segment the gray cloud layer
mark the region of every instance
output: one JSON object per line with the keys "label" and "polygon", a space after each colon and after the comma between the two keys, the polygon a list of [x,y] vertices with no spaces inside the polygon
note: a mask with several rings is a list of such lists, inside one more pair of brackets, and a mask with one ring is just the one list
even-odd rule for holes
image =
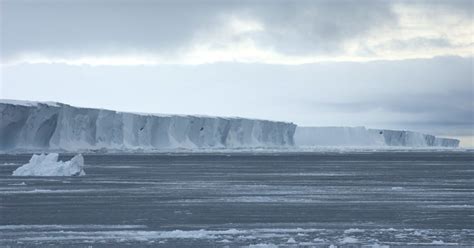
{"label": "gray cloud layer", "polygon": [[357,36],[361,36],[372,29],[378,26],[392,24],[396,21],[396,16],[392,11],[389,2],[363,0],[365,1],[308,1],[304,2],[292,1],[285,2],[284,4],[263,4],[256,6],[247,6],[250,15],[265,24],[268,29],[264,36],[257,40],[266,46],[274,46],[277,50],[287,54],[316,53],[333,53],[338,51],[342,42],[346,40]]}
{"label": "gray cloud layer", "polygon": [[[340,53],[345,41],[356,38],[364,37],[367,33],[385,26],[397,27],[398,17],[394,10],[394,4],[406,4],[439,13],[450,13],[472,19],[472,2],[468,0],[444,1],[407,1],[403,2],[366,0],[358,1],[331,1],[327,0],[311,1],[166,1],[159,0],[153,1],[140,0],[136,1],[120,0],[116,1],[102,0],[69,1],[47,0],[30,1],[26,0],[2,0],[1,5],[1,45],[2,59],[7,60],[24,53],[37,53],[68,58],[76,56],[143,52],[148,53],[173,54],[192,45],[199,34],[209,32],[225,32],[221,29],[229,16],[234,16],[262,24],[264,32],[248,32],[237,35],[226,35],[226,42],[241,39],[252,39],[258,46],[275,49],[279,53],[290,55],[330,55]],[[404,47],[418,45],[450,46],[449,41],[435,40],[415,40],[406,44],[402,41],[394,41],[394,46]],[[366,51],[369,55],[372,51],[369,46]]]}

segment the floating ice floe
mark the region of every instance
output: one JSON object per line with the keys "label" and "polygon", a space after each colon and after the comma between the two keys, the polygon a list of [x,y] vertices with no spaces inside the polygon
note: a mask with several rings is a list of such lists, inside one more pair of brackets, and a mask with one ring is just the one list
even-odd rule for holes
{"label": "floating ice floe", "polygon": [[84,161],[83,156],[79,154],[75,156],[70,160],[65,162],[61,161],[58,161],[58,153],[51,153],[49,154],[44,154],[38,155],[34,154],[28,163],[18,168],[13,172],[12,176],[81,176],[85,175],[84,168]]}

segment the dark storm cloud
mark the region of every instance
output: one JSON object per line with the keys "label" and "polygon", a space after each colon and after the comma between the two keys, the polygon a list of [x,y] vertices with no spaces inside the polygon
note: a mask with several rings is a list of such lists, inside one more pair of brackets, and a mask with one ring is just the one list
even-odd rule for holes
{"label": "dark storm cloud", "polygon": [[415,0],[417,1],[409,0],[403,0],[399,2],[427,9],[431,9],[433,11],[448,11],[456,15],[460,14],[466,17],[472,18],[474,13],[474,1],[470,0]]}
{"label": "dark storm cloud", "polygon": [[144,49],[154,51],[168,51],[184,45],[191,37],[195,30],[209,25],[213,22],[214,14],[223,6],[213,5],[202,5],[195,2],[137,1],[38,1],[2,1],[2,45],[3,55],[7,57],[23,52],[43,52],[54,55],[65,55],[113,53],[122,52],[125,48],[133,53],[133,49]]}
{"label": "dark storm cloud", "polygon": [[340,50],[341,43],[348,39],[365,35],[374,28],[379,28],[385,25],[393,25],[396,21],[396,16],[392,11],[389,1],[310,1],[300,4],[303,2],[293,1],[281,5],[261,6],[253,9],[254,15],[257,19],[265,23],[267,30],[262,36],[257,39],[262,45],[275,47],[279,51],[288,54],[298,54],[323,52],[328,53],[334,53]]}
{"label": "dark storm cloud", "polygon": [[257,34],[248,34],[257,44],[275,48],[279,53],[296,54],[324,52],[330,53],[337,52],[342,42],[348,39],[362,35],[374,28],[396,22],[396,17],[392,11],[388,1],[331,1],[327,0],[315,1],[165,1],[158,0],[120,1],[110,1],[40,0],[36,1],[14,0],[2,0],[1,5],[1,23],[2,58],[8,58],[25,52],[67,57],[71,56],[143,52],[173,53],[190,45],[194,36],[199,32],[205,32],[223,24],[224,16],[234,15],[258,21],[263,24],[265,31]]}

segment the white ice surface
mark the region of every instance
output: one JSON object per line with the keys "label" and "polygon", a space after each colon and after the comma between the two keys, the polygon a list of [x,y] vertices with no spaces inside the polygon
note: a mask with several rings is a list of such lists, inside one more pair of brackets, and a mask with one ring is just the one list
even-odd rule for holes
{"label": "white ice surface", "polygon": [[[169,240],[183,239],[200,240],[207,240],[214,242],[230,243],[233,248],[233,243],[245,244],[249,247],[310,247],[323,245],[327,247],[347,247],[345,246],[384,248],[389,246],[378,240],[380,238],[387,239],[387,237],[405,237],[399,241],[390,243],[401,245],[406,244],[416,246],[437,245],[446,246],[459,244],[455,242],[444,242],[439,230],[433,229],[370,229],[349,237],[344,230],[336,229],[290,228],[221,229],[217,230],[202,229],[196,230],[147,230],[146,226],[138,225],[8,225],[4,226],[0,225],[0,229],[3,233],[6,241],[27,243],[34,242],[37,246],[43,242],[85,242],[115,242],[119,243],[126,242],[146,242],[150,244],[157,242],[165,242]],[[448,237],[457,232],[464,236],[472,235],[472,229],[464,229],[460,231],[454,231],[442,237]],[[305,234],[304,237],[298,234]]]}
{"label": "white ice surface", "polygon": [[38,104],[42,104],[50,106],[54,106],[56,107],[60,105],[56,102],[52,102],[50,101],[46,102],[42,102],[30,101],[23,100],[5,99],[0,99],[0,104],[7,104],[23,106],[38,106]]}
{"label": "white ice surface", "polygon": [[13,176],[81,176],[85,175],[84,168],[84,161],[83,156],[79,154],[75,156],[69,161],[64,162],[62,161],[58,161],[58,153],[51,153],[49,154],[42,154],[38,155],[34,154],[28,163],[18,168],[13,172]]}

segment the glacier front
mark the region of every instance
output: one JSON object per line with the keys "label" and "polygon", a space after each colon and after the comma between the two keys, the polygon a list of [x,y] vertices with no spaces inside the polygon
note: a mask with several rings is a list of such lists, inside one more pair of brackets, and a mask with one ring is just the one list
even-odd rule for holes
{"label": "glacier front", "polygon": [[400,130],[370,129],[363,127],[297,127],[294,138],[296,145],[305,147],[316,146],[357,146],[378,147],[391,146],[414,147],[459,147],[459,139],[441,138],[430,135],[417,132]]}
{"label": "glacier front", "polygon": [[197,116],[142,114],[119,112],[110,110],[74,107],[66,104],[51,102],[33,102],[10,100],[0,100],[0,150],[4,151],[27,150],[37,150],[41,151],[56,150],[76,151],[101,149],[122,150],[132,150],[139,149],[144,150],[169,149],[224,148],[285,147],[294,145],[293,137],[296,125],[292,123],[252,119]]}

